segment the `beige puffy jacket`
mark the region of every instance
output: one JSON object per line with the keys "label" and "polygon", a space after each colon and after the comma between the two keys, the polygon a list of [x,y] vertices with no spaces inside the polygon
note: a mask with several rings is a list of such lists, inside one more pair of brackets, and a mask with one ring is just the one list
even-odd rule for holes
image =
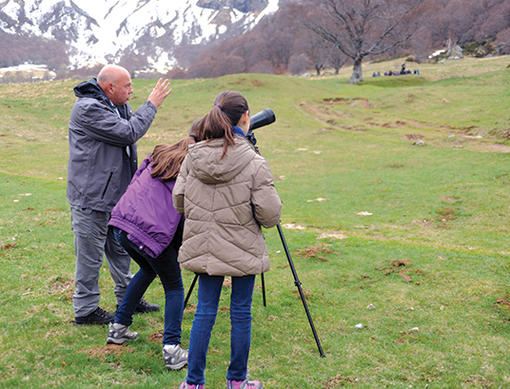
{"label": "beige puffy jacket", "polygon": [[220,275],[241,276],[261,273],[269,270],[269,257],[260,225],[269,228],[279,223],[281,208],[281,202],[274,186],[271,172],[268,164],[263,157],[256,153],[252,145],[245,138],[235,135],[236,144],[228,148],[225,156],[221,158],[223,151],[223,139],[201,142],[191,146],[182,166],[173,191],[173,202],[177,211],[184,214],[186,219],[184,228],[183,241],[178,258],[183,267],[196,273],[206,273],[210,275]]}

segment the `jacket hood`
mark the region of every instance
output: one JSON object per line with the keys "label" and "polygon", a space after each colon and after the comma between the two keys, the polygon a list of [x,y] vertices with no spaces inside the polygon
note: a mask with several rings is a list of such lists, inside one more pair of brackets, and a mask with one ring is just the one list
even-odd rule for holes
{"label": "jacket hood", "polygon": [[85,81],[75,86],[74,91],[75,94],[78,98],[83,97],[88,97],[100,100],[109,100],[105,94],[98,84],[96,79],[93,78],[88,81]]}
{"label": "jacket hood", "polygon": [[218,184],[230,181],[244,169],[256,155],[254,150],[247,140],[240,136],[235,135],[235,139],[236,145],[227,148],[227,153],[221,158],[223,151],[223,139],[217,139],[209,141],[203,141],[190,146],[188,153],[188,157],[191,163],[191,169],[197,178],[202,182],[206,184]]}

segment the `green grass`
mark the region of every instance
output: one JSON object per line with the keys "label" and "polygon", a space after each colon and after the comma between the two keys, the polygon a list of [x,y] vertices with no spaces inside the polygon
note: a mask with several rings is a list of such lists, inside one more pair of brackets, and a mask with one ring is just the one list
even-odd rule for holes
{"label": "green grass", "polygon": [[[510,199],[509,151],[510,56],[419,65],[421,76],[371,78],[370,73],[400,67],[400,60],[365,65],[366,81],[357,86],[346,83],[351,69],[343,69],[339,76],[304,78],[253,74],[227,76],[216,79],[174,80],[172,95],[165,101],[147,135],[139,141],[139,157],[144,157],[157,143],[177,141],[187,133],[191,122],[208,111],[216,94],[225,89],[239,90],[247,97],[252,113],[271,106],[277,117],[276,123],[256,130],[259,149],[269,162],[283,203],[282,226],[327,358],[320,358],[276,229],[264,231],[273,266],[265,276],[268,306],[263,308],[259,279],[254,297],[250,374],[269,388],[400,387],[510,387],[510,251],[508,247]],[[0,299],[0,387],[141,387],[177,387],[187,371],[169,372],[163,366],[160,342],[148,339],[163,328],[162,312],[136,316],[132,327],[142,335],[119,354],[105,353],[106,326],[77,327],[73,325],[74,252],[69,210],[65,195],[67,168],[67,123],[74,98],[72,89],[78,80],[44,83],[0,85],[0,248]],[[225,286],[208,356],[207,388],[222,388],[229,358],[229,288]],[[104,266],[100,280],[102,307],[114,310],[113,282]],[[136,109],[150,92],[154,81],[135,80],[132,104]],[[164,292],[158,280],[147,291],[147,300],[164,305]],[[183,316],[183,344],[187,348],[194,310],[192,305]],[[185,271],[184,282],[188,288],[193,276]]]}

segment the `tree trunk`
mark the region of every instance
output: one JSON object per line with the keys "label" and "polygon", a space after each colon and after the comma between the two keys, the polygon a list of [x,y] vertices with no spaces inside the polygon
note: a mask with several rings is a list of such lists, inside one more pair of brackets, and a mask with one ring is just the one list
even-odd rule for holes
{"label": "tree trunk", "polygon": [[351,77],[349,81],[351,83],[357,83],[363,81],[362,74],[362,59],[355,59],[353,66],[353,72]]}
{"label": "tree trunk", "polygon": [[324,68],[324,65],[322,64],[317,64],[315,65],[316,75],[319,76],[320,76],[321,72]]}

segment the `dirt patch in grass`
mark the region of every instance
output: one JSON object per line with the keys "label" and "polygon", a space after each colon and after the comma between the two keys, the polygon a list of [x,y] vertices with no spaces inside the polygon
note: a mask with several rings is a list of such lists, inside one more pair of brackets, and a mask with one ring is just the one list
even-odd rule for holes
{"label": "dirt patch in grass", "polygon": [[[391,260],[389,266],[381,266],[374,268],[377,270],[382,271],[384,276],[387,276],[396,273],[397,274],[408,283],[412,283],[413,281],[410,274],[423,274],[423,271],[419,270],[420,269],[414,270],[408,268],[411,266],[411,261],[408,259],[398,259],[394,260]],[[367,275],[362,275],[363,282],[360,288],[362,289],[371,283],[381,280],[384,277],[380,277],[373,279]],[[421,284],[420,280],[413,283],[416,285],[420,285]]]}
{"label": "dirt patch in grass", "polygon": [[402,270],[397,270],[400,268],[404,268],[410,265],[411,265],[411,261],[407,259],[397,259],[399,260],[394,260],[390,261],[391,265],[390,267],[384,270],[386,276],[387,275],[398,271],[398,275],[402,277],[405,281],[409,283],[413,281],[412,280],[408,273]]}
{"label": "dirt patch in grass", "polygon": [[240,85],[251,83],[251,84],[256,87],[260,87],[266,85],[261,80],[257,79],[253,79],[249,80],[245,78],[240,78],[240,79],[234,82],[231,84]]}
{"label": "dirt patch in grass", "polygon": [[71,300],[74,293],[74,279],[69,280],[65,280],[57,278],[55,279],[50,279],[50,295],[61,295],[65,296],[67,300]]}
{"label": "dirt patch in grass", "polygon": [[367,131],[368,129],[364,127],[358,126],[340,125],[338,127],[344,130],[352,131],[363,132]]}
{"label": "dirt patch in grass", "polygon": [[494,382],[487,378],[481,375],[477,374],[469,377],[465,382],[466,385],[472,385],[475,387],[489,388],[494,386]]}
{"label": "dirt patch in grass", "polygon": [[251,82],[252,85],[258,87],[264,86],[266,84],[261,81],[257,79],[252,79]]}
{"label": "dirt patch in grass", "polygon": [[484,152],[505,153],[510,153],[510,146],[504,144],[496,143],[490,143],[476,142],[470,144],[470,148],[474,149],[476,151]]}
{"label": "dirt patch in grass", "polygon": [[[312,296],[313,294],[309,290],[302,288],[302,290],[304,297],[308,298]],[[292,291],[292,294],[298,297],[300,297],[299,291],[296,289]]]}
{"label": "dirt patch in grass", "polygon": [[196,304],[189,304],[185,307],[184,312],[195,312],[196,310],[196,306],[197,308]]}
{"label": "dirt patch in grass", "polygon": [[307,229],[303,226],[296,224],[291,223],[287,223],[282,225],[283,228],[295,230],[304,230]]}
{"label": "dirt patch in grass", "polygon": [[509,308],[510,308],[510,298],[505,296],[506,297],[498,298],[496,301],[496,303],[501,305],[506,306]]}
{"label": "dirt patch in grass", "polygon": [[332,254],[339,255],[340,253],[328,248],[329,247],[321,246],[310,246],[312,247],[307,247],[303,249],[300,249],[296,250],[296,254],[307,259],[317,259],[321,261],[327,262],[327,258],[326,258],[321,254]]}
{"label": "dirt patch in grass", "polygon": [[319,239],[325,239],[330,238],[342,240],[347,238],[347,235],[343,234],[339,232],[330,232],[328,233],[322,233],[316,238]]}
{"label": "dirt patch in grass", "polygon": [[422,140],[425,138],[422,135],[418,134],[414,134],[410,133],[412,134],[405,134],[404,136],[406,139],[410,141]]}
{"label": "dirt patch in grass", "polygon": [[124,344],[123,345],[107,344],[107,345],[90,349],[85,351],[80,351],[87,353],[89,357],[94,358],[103,358],[108,355],[121,355],[125,353],[133,353],[134,349]]}
{"label": "dirt patch in grass", "polygon": [[148,340],[152,342],[157,344],[161,344],[163,339],[163,331],[159,330],[149,335]]}
{"label": "dirt patch in grass", "polygon": [[499,312],[502,313],[501,310],[502,309],[508,313],[509,315],[510,313],[510,297],[506,296],[505,297],[499,298],[497,299],[495,303]]}
{"label": "dirt patch in grass", "polygon": [[443,197],[438,199],[441,201],[448,202],[455,202],[460,201],[460,198],[456,197]]}
{"label": "dirt patch in grass", "polygon": [[[483,137],[479,135],[466,135],[465,133],[471,133],[473,129],[477,130],[476,127],[455,128],[446,126],[441,126],[441,128],[448,129],[447,133],[449,134],[448,140],[435,140],[434,145],[442,147],[452,147],[458,149],[466,149],[474,151],[492,153],[510,153],[510,145],[508,145],[495,140],[505,138],[496,134],[489,136],[486,141],[479,141]],[[440,131],[439,132],[444,133],[444,131]]]}
{"label": "dirt patch in grass", "polygon": [[7,243],[0,245],[0,252],[6,250],[8,250],[13,248],[18,244],[14,243]]}
{"label": "dirt patch in grass", "polygon": [[436,218],[436,222],[438,223],[438,227],[446,227],[447,223],[451,221],[456,219],[459,209],[455,207],[449,206],[451,207],[443,207],[436,210],[437,215]]}
{"label": "dirt patch in grass", "polygon": [[52,207],[50,208],[46,208],[45,211],[48,212],[57,212],[64,211],[64,209],[56,207]]}
{"label": "dirt patch in grass", "polygon": [[330,111],[327,107],[316,106],[314,105],[310,105],[305,101],[303,99],[299,105],[306,111],[315,116],[322,119],[323,120],[327,121],[327,119],[323,117],[325,116],[330,117],[333,116],[331,115],[339,117],[341,115],[334,111]]}
{"label": "dirt patch in grass", "polygon": [[365,109],[369,109],[372,108],[372,107],[367,98],[363,98],[359,97],[355,98],[348,98],[336,97],[334,98],[325,98],[324,97],[323,102],[329,104],[347,104],[351,106],[360,106]]}
{"label": "dirt patch in grass", "polygon": [[356,377],[349,376],[345,376],[340,373],[334,377],[330,378],[325,384],[323,388],[327,389],[332,388],[354,384],[355,384],[360,380]]}
{"label": "dirt patch in grass", "polygon": [[409,341],[416,340],[416,337],[414,333],[412,333],[405,331],[399,331],[399,337],[392,343],[397,344],[407,344],[411,342]]}
{"label": "dirt patch in grass", "polygon": [[391,260],[390,262],[393,268],[394,267],[400,267],[407,266],[411,265],[411,261],[407,259],[400,259],[396,260]]}

